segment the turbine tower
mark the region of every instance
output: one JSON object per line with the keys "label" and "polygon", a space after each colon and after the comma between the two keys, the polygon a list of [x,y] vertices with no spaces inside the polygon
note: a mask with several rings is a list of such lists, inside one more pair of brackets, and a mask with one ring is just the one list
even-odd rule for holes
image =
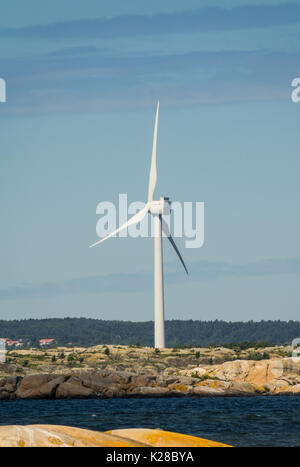
{"label": "turbine tower", "polygon": [[164,298],[163,269],[162,236],[162,232],[166,235],[176,252],[187,274],[189,273],[171,234],[167,223],[162,216],[170,213],[171,209],[171,203],[168,197],[162,197],[157,201],[153,200],[157,177],[156,158],[157,136],[157,132],[159,109],[159,103],[158,101],[156,113],[154,130],[152,156],[148,189],[148,199],[145,207],[132,217],[128,221],[105,237],[90,246],[91,247],[98,245],[124,229],[141,221],[148,213],[153,216],[154,232],[154,341],[155,348],[165,348]]}

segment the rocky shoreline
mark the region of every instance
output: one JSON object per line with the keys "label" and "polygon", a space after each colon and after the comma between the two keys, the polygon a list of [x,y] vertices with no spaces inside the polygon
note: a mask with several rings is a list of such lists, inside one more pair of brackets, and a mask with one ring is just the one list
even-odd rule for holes
{"label": "rocky shoreline", "polygon": [[290,358],[257,361],[239,360],[225,362],[219,365],[206,365],[178,371],[171,374],[167,371],[161,372],[145,371],[134,371],[134,365],[131,371],[126,370],[74,369],[62,372],[27,374],[23,376],[15,375],[4,376],[0,380],[0,400],[33,399],[101,398],[120,397],[187,397],[195,396],[199,397],[210,396],[253,396],[300,395],[300,364],[295,362]]}

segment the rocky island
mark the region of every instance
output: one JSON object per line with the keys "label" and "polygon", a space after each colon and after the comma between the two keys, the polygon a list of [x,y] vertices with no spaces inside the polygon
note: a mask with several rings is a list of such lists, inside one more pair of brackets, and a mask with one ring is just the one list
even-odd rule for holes
{"label": "rocky island", "polygon": [[292,348],[288,346],[280,346],[242,349],[238,345],[232,348],[218,347],[155,350],[148,347],[132,346],[100,345],[88,348],[74,347],[66,347],[39,349],[10,350],[6,356],[6,362],[0,364],[0,399],[38,399],[132,397],[165,397],[208,396],[300,395],[300,363],[295,363],[291,357]]}

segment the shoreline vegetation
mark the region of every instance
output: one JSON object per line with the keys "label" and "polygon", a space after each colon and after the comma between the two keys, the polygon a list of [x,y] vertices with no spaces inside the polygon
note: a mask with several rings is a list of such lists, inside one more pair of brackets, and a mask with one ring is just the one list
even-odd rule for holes
{"label": "shoreline vegetation", "polygon": [[138,345],[125,346],[121,345],[101,345],[89,347],[75,347],[31,348],[7,351],[6,362],[0,364],[0,400],[35,399],[95,398],[120,397],[162,397],[207,396],[300,395],[300,363],[295,363],[291,357],[292,346],[268,346],[262,343],[229,344],[226,348],[220,346],[155,349]]}

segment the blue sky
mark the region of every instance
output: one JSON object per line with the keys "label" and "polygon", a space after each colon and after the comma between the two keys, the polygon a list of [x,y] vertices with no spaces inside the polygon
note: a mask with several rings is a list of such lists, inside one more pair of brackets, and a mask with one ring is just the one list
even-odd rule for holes
{"label": "blue sky", "polygon": [[205,201],[205,245],[197,250],[185,249],[183,239],[176,240],[192,274],[187,278],[168,244],[164,243],[166,318],[243,320],[278,319],[298,319],[300,297],[299,210],[299,127],[300,105],[291,101],[291,80],[300,75],[300,2],[270,1],[168,1],[161,2],[119,1],[101,2],[94,0],[68,2],[55,0],[48,4],[31,0],[23,1],[2,1],[0,24],[0,76],[7,81],[7,103],[0,103],[0,210],[1,214],[0,281],[0,319],[40,317],[86,316],[107,319],[150,320],[153,316],[153,241],[149,239],[111,239],[96,249],[87,248],[96,238],[96,206],[101,201],[117,202],[119,193],[128,193],[128,201],[145,200],[149,173],[155,105],[159,97],[161,104],[158,141],[158,181],[156,194],[170,196],[173,201]]}

